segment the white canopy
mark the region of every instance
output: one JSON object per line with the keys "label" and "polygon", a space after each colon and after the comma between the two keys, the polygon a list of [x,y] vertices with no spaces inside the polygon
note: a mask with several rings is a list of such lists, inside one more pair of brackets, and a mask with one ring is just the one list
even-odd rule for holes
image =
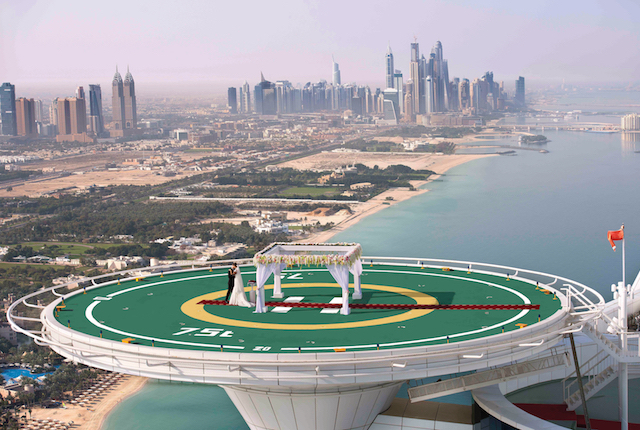
{"label": "white canopy", "polygon": [[315,244],[293,243],[273,243],[254,256],[254,264],[257,268],[257,278],[256,313],[262,313],[268,311],[265,307],[264,286],[272,274],[274,274],[274,291],[272,297],[277,298],[283,298],[280,273],[287,265],[325,265],[342,289],[342,307],[340,313],[347,316],[350,312],[349,305],[349,272],[354,275],[354,290],[353,298],[358,299],[362,297],[360,281],[360,276],[362,272],[362,265],[360,259],[362,250],[360,245],[356,243],[331,243]]}

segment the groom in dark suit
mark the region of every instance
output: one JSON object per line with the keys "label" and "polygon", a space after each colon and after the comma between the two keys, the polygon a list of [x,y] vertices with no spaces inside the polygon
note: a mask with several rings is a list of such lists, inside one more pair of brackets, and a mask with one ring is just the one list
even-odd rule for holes
{"label": "groom in dark suit", "polygon": [[232,292],[234,287],[234,283],[236,272],[237,264],[234,262],[231,267],[228,271],[228,289],[225,300],[227,302],[229,302],[229,298]]}

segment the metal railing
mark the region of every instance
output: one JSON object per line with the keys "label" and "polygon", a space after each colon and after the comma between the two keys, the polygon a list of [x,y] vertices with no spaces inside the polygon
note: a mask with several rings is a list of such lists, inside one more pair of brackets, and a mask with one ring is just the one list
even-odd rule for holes
{"label": "metal railing", "polygon": [[[410,379],[417,371],[415,366],[426,367],[425,356],[431,364],[441,360],[444,366],[458,366],[463,369],[470,363],[486,363],[485,368],[498,360],[513,361],[547,349],[560,341],[566,332],[582,329],[580,318],[566,318],[573,304],[584,309],[576,315],[588,319],[594,318],[593,309],[602,306],[604,300],[599,293],[577,282],[539,272],[482,263],[448,260],[383,257],[363,257],[363,265],[366,272],[368,264],[392,265],[438,268],[447,268],[508,277],[540,286],[555,292],[563,305],[564,312],[558,312],[545,320],[544,326],[531,326],[515,331],[493,335],[491,343],[481,339],[469,340],[448,345],[410,346],[400,349],[382,350],[375,353],[354,351],[349,353],[305,353],[302,357],[297,354],[280,354],[277,361],[259,354],[221,352],[203,357],[177,355],[164,348],[155,348],[136,345],[135,349],[121,343],[92,337],[66,328],[52,318],[47,319],[45,307],[70,296],[107,285],[137,277],[158,276],[169,273],[185,273],[199,271],[236,262],[242,266],[252,265],[252,259],[223,260],[211,262],[193,262],[190,268],[178,268],[174,265],[157,266],[124,270],[119,272],[104,274],[84,281],[87,285],[65,294],[59,294],[72,282],[32,293],[14,302],[7,311],[7,317],[13,329],[34,339],[38,345],[47,345],[83,361],[97,360],[101,357],[133,359],[150,367],[180,367],[224,366],[227,375],[243,372],[252,366],[277,366],[285,369],[289,367],[312,366],[311,374],[305,374],[305,379],[319,379],[332,376],[330,367],[342,365],[370,365],[390,366],[388,371],[340,373],[339,377],[392,375],[396,377]],[[17,315],[16,308],[21,305],[41,310],[39,318]],[[278,375],[274,376],[260,376],[261,380],[294,380],[300,377],[295,375]],[[564,283],[570,299],[561,290],[550,287],[559,282]],[[24,327],[25,323],[39,323],[40,330]],[[45,306],[33,304],[38,298],[48,301]]]}

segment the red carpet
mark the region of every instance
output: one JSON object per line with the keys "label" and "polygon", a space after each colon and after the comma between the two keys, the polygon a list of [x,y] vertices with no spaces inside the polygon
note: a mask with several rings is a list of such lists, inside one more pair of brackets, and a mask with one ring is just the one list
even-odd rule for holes
{"label": "red carpet", "polygon": [[[349,306],[352,309],[396,309],[401,310],[422,309],[445,310],[518,310],[531,309],[538,310],[540,305],[451,305],[403,304],[372,304],[350,303]],[[331,308],[341,308],[343,304],[335,303],[304,303],[282,302],[266,302],[264,306],[273,307],[322,308],[320,309]],[[202,300],[197,304],[206,305],[228,305],[228,303],[222,300]]]}

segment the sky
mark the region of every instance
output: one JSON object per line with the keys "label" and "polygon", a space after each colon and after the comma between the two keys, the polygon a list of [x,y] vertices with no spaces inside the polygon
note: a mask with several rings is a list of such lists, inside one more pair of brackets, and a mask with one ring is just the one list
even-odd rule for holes
{"label": "sky", "polygon": [[555,0],[530,0],[526,2],[507,0],[424,0],[391,1],[313,0],[230,1],[210,0],[155,1],[125,0],[0,0],[0,81],[16,83],[18,96],[31,96],[23,92],[52,88],[72,94],[76,86],[97,83],[108,87],[117,65],[123,73],[129,64],[139,94],[158,92],[209,93],[240,85],[246,80],[253,86],[259,79],[261,70],[268,81],[287,80],[295,84],[331,78],[332,54],[340,65],[343,84],[355,82],[381,88],[384,82],[384,57],[389,44],[395,56],[395,66],[408,80],[410,44],[415,38],[420,44],[420,50],[427,55],[437,40],[442,41],[444,54],[449,63],[449,76],[473,79],[493,70],[496,81],[505,80],[508,90],[518,76],[525,76],[529,84],[564,80],[568,83],[603,82],[620,83],[637,82],[640,68],[640,1]]}

